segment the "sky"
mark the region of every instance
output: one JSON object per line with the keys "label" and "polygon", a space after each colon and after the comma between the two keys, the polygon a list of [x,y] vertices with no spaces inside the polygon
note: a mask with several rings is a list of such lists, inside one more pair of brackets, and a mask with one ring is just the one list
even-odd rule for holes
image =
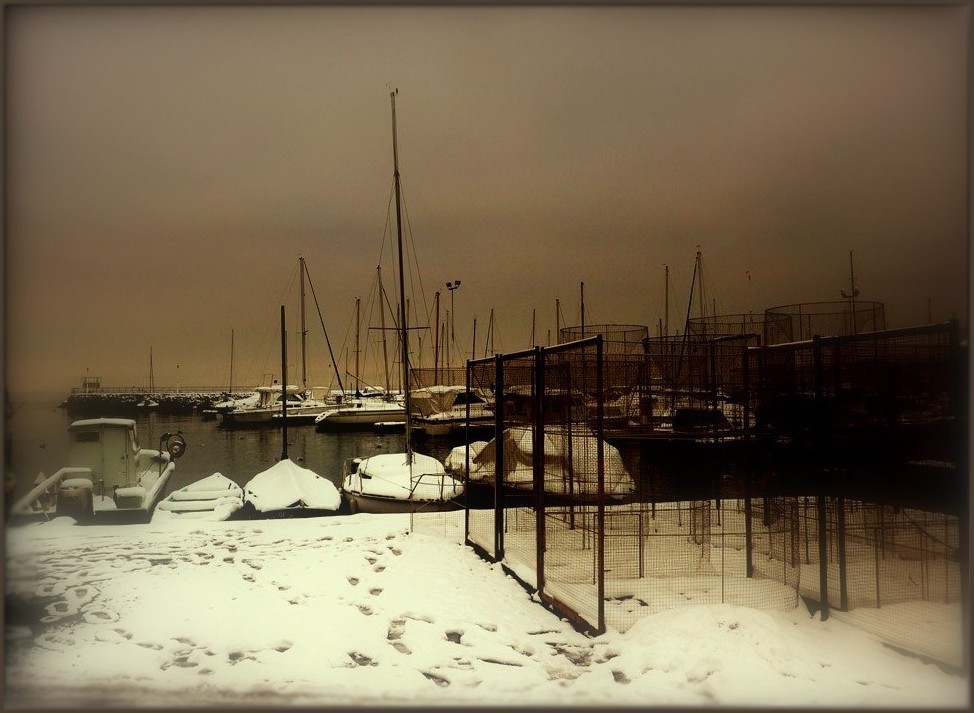
{"label": "sky", "polygon": [[[203,523],[199,521],[77,527],[69,517],[7,530],[7,588],[14,614],[7,620],[7,707],[119,707],[225,706],[481,705],[688,706],[964,709],[969,706],[969,680],[896,650],[835,615],[824,621],[804,609],[764,610],[695,601],[638,618],[627,627],[589,638],[543,607],[497,564],[488,564],[456,539],[464,512],[456,510],[453,521],[378,515]],[[888,623],[910,612],[906,604],[882,607]]]}
{"label": "sky", "polygon": [[[850,285],[850,250],[861,300],[882,301],[890,328],[968,316],[967,6],[892,6],[374,7],[233,5],[201,7],[7,7],[6,20],[5,372],[10,391],[67,391],[88,374],[111,386],[148,386],[151,369],[155,385],[254,385],[280,375],[280,305],[287,307],[289,382],[298,369],[299,293],[294,274],[303,255],[311,278],[305,300],[309,383],[328,384],[332,373],[325,330],[341,369],[354,360],[356,298],[361,298],[361,345],[379,338],[377,311],[367,309],[379,264],[391,303],[397,300],[394,261],[393,155],[390,91],[394,90],[413,324],[427,322],[439,290],[441,323],[450,309],[459,353],[510,352],[557,341],[556,327],[580,324],[583,290],[586,324],[644,324],[653,335],[664,318],[678,330],[686,314],[696,250],[701,250],[706,313],[735,314],[802,302],[838,301]],[[413,363],[432,364],[432,333],[412,335]],[[666,311],[665,266],[669,267],[669,316]]]}

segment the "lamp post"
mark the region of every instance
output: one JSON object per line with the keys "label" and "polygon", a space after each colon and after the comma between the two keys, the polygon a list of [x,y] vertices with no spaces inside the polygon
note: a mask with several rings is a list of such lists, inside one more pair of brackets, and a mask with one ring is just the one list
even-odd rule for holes
{"label": "lamp post", "polygon": [[450,356],[454,342],[455,344],[455,312],[454,291],[460,286],[461,281],[458,279],[451,282],[446,282],[446,288],[450,291],[451,301],[451,307],[452,319],[450,329],[450,343],[447,348],[448,366],[450,365]]}

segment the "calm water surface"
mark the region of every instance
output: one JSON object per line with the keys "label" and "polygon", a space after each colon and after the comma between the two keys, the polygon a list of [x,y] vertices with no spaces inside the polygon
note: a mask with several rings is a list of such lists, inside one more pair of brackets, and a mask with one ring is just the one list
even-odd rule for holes
{"label": "calm water surface", "polygon": [[[242,486],[258,473],[272,466],[283,454],[282,430],[277,427],[264,427],[228,429],[220,427],[219,420],[205,421],[198,415],[164,415],[152,412],[136,418],[139,443],[142,448],[158,448],[162,434],[181,432],[187,443],[186,452],[179,460],[166,492],[180,488],[218,471]],[[68,447],[68,425],[77,418],[58,406],[64,399],[64,394],[11,394],[13,413],[5,425],[10,436],[6,469],[14,474],[17,484],[15,497],[28,491],[40,471],[49,476],[64,465]],[[404,450],[404,434],[377,435],[370,431],[347,433],[317,433],[312,425],[288,425],[288,453],[289,459],[340,485],[342,464],[347,458]],[[450,445],[431,444],[422,451],[442,460],[449,451]]]}

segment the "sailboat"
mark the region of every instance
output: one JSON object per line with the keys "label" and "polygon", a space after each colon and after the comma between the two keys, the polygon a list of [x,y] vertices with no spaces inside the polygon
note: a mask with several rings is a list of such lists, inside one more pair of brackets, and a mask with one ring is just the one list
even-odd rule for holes
{"label": "sailboat", "polygon": [[[301,342],[302,382],[301,386],[274,382],[269,386],[258,386],[255,390],[256,399],[251,397],[246,402],[241,400],[231,407],[218,410],[222,418],[222,424],[226,426],[251,426],[279,423],[281,419],[287,418],[290,424],[311,424],[321,414],[339,406],[333,399],[315,397],[315,389],[307,386],[306,331],[304,282],[307,270],[303,256],[299,258],[299,265],[301,292]],[[284,401],[288,403],[286,409],[281,409]]]}
{"label": "sailboat", "polygon": [[407,315],[405,293],[400,174],[399,169],[396,124],[395,99],[398,90],[391,92],[394,176],[398,246],[399,290],[399,337],[401,346],[402,380],[405,403],[405,453],[387,453],[346,460],[343,468],[342,489],[352,512],[381,513],[409,513],[422,511],[458,509],[458,499],[464,492],[464,483],[446,472],[442,463],[434,457],[413,452],[411,442],[412,431],[409,381],[410,377]]}
{"label": "sailboat", "polygon": [[377,267],[377,282],[379,311],[382,321],[384,370],[386,378],[385,388],[365,387],[364,391],[360,384],[359,351],[359,310],[360,300],[356,299],[356,388],[353,396],[337,406],[322,413],[315,420],[316,431],[323,432],[375,428],[380,424],[402,424],[405,420],[405,409],[402,397],[391,390],[389,379],[388,358],[385,347],[384,304],[381,274],[381,267]]}
{"label": "sailboat", "polygon": [[137,405],[138,408],[156,408],[160,405],[152,397],[155,391],[152,356],[152,349],[150,345],[149,366],[149,379],[148,392],[144,397]]}
{"label": "sailboat", "polygon": [[[341,496],[335,484],[311,470],[298,465],[288,457],[288,401],[283,399],[280,403],[282,436],[282,454],[280,460],[269,468],[255,475],[243,488],[244,507],[248,517],[274,517],[317,516],[337,513],[341,505]],[[282,378],[286,383],[287,371],[285,308],[281,305],[281,322]]]}

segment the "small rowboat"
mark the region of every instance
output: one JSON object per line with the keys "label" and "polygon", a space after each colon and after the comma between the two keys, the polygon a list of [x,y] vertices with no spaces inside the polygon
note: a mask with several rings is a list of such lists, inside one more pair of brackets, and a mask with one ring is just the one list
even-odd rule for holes
{"label": "small rowboat", "polygon": [[152,519],[153,523],[164,521],[185,520],[222,521],[228,519],[243,506],[243,491],[241,487],[218,472],[171,493],[157,504]]}

